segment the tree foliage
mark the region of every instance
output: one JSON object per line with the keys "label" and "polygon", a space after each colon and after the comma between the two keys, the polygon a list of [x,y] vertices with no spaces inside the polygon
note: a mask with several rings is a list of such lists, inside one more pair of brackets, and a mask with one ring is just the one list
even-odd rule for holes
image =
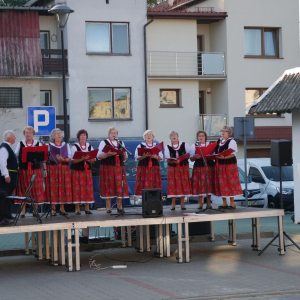
{"label": "tree foliage", "polygon": [[147,8],[150,8],[156,5],[161,2],[163,1],[161,0],[147,0]]}
{"label": "tree foliage", "polygon": [[21,6],[27,3],[30,0],[0,0],[0,6]]}

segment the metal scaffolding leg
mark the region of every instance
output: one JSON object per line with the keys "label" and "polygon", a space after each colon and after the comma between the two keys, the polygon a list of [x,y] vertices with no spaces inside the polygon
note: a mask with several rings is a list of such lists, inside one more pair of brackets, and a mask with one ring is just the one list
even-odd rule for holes
{"label": "metal scaffolding leg", "polygon": [[210,224],[211,234],[210,235],[210,239],[212,242],[215,241],[214,226],[214,221],[211,221]]}
{"label": "metal scaffolding leg", "polygon": [[58,261],[59,265],[65,265],[65,245],[64,234],[64,230],[59,230],[58,233],[58,250],[59,248]]}
{"label": "metal scaffolding leg", "polygon": [[57,266],[58,264],[58,251],[57,234],[57,230],[53,230],[52,232],[51,230],[51,263],[53,266]]}
{"label": "metal scaffolding leg", "polygon": [[42,237],[43,235],[43,231],[42,233],[41,231],[37,233],[37,249],[36,256],[38,260],[42,260],[43,258],[43,241]]}
{"label": "metal scaffolding leg", "polygon": [[49,231],[44,231],[43,234],[43,255],[44,259],[48,260],[50,259],[49,242]]}
{"label": "metal scaffolding leg", "polygon": [[131,230],[132,230],[131,226],[127,226],[127,243],[128,247],[131,247],[132,245],[132,235]]}
{"label": "metal scaffolding leg", "polygon": [[228,220],[229,230],[229,238],[228,243],[233,246],[236,246],[236,220]]}
{"label": "metal scaffolding leg", "polygon": [[25,252],[23,252],[27,255],[29,255],[29,239],[28,241],[29,237],[29,233],[27,232],[25,232]]}
{"label": "metal scaffolding leg", "polygon": [[164,224],[163,227],[163,235],[164,239],[163,246],[163,255],[166,257],[170,257],[170,224]]}
{"label": "metal scaffolding leg", "polygon": [[68,253],[68,271],[73,271],[73,267],[72,252],[72,240],[71,229],[67,229],[67,237]]}
{"label": "metal scaffolding leg", "polygon": [[30,233],[32,234],[32,254],[35,255],[36,253],[36,239],[35,232]]}
{"label": "metal scaffolding leg", "polygon": [[252,218],[252,245],[253,250],[258,251],[260,251],[260,222],[259,218]]}

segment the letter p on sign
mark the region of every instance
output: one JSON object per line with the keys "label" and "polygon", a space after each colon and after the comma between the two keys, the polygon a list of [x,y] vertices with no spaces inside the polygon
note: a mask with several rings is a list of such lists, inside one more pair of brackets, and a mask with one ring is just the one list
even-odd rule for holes
{"label": "letter p on sign", "polygon": [[42,106],[44,107],[27,107],[27,112],[28,126],[32,126],[36,132],[37,137],[38,136],[45,136],[50,135],[51,131],[55,128],[56,128],[56,122],[55,107],[48,107]]}

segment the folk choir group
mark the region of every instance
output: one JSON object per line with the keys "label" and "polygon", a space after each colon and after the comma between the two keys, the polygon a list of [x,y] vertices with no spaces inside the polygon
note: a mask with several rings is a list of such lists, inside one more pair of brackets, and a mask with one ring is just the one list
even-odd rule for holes
{"label": "folk choir group", "polygon": [[[7,225],[12,217],[10,210],[10,202],[6,197],[15,192],[17,196],[23,196],[30,183],[31,175],[36,174],[36,180],[31,192],[32,198],[36,200],[36,205],[50,202],[50,192],[53,210],[56,204],[60,204],[60,211],[66,214],[64,204],[75,204],[75,214],[80,215],[80,204],[85,204],[85,214],[93,214],[90,210],[90,204],[94,202],[92,174],[91,165],[96,161],[87,154],[82,154],[81,158],[74,158],[75,152],[88,152],[95,149],[87,142],[88,132],[83,129],[78,131],[77,136],[78,141],[70,148],[68,143],[65,155],[57,154],[56,159],[59,163],[51,161],[48,167],[45,162],[41,163],[28,163],[22,162],[22,154],[26,147],[41,146],[40,141],[34,140],[35,130],[31,126],[25,126],[23,133],[26,138],[18,143],[14,152],[12,148],[16,138],[13,132],[9,130],[4,133],[4,141],[0,147],[0,225]],[[232,132],[230,127],[224,126],[221,131],[221,138],[217,141],[214,151],[217,156],[215,160],[207,160],[207,168],[202,157],[196,149],[200,147],[205,147],[209,145],[205,131],[197,131],[196,136],[197,142],[190,147],[188,144],[179,140],[179,135],[175,130],[170,133],[170,143],[165,147],[164,152],[165,159],[168,163],[168,178],[167,197],[172,198],[171,210],[175,210],[175,198],[181,198],[181,209],[185,211],[184,197],[193,195],[199,197],[199,210],[203,205],[203,196],[207,194],[207,208],[211,208],[211,195],[223,196],[223,204],[220,208],[235,209],[234,196],[242,194],[236,160],[237,144],[230,136]],[[128,158],[124,142],[118,140],[118,129],[111,126],[108,130],[108,138],[100,142],[97,157],[100,161],[99,177],[100,183],[100,197],[106,200],[106,212],[111,214],[111,198],[117,198],[117,209],[120,214],[125,214],[121,199],[129,197],[128,188],[124,163]],[[135,187],[135,197],[141,197],[143,189],[162,188],[161,176],[159,163],[163,158],[162,150],[156,153],[150,150],[157,146],[154,140],[155,134],[150,130],[146,130],[143,136],[145,141],[138,145],[135,152],[135,159],[138,163]],[[62,133],[59,128],[51,131],[49,147],[61,148],[66,144],[62,140]],[[190,179],[189,164],[188,159],[194,162],[192,176]],[[221,153],[228,149],[232,149],[232,153],[226,156]],[[25,205],[20,217],[25,218]],[[190,154],[189,158],[179,159],[186,154]],[[230,204],[228,207],[226,197],[230,197]],[[104,151],[105,146],[110,146],[109,151]],[[144,148],[143,154],[137,149]],[[56,211],[52,210],[52,215],[56,216]]]}

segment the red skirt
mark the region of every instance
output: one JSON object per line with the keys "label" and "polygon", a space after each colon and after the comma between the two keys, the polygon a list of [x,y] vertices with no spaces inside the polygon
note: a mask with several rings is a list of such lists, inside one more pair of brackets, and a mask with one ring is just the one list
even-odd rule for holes
{"label": "red skirt", "polygon": [[154,166],[150,167],[146,166],[138,166],[137,170],[135,188],[135,193],[134,191],[135,196],[142,196],[142,189],[157,189],[162,188],[161,175],[159,166]]}
{"label": "red skirt", "polygon": [[[69,166],[65,165],[59,164],[59,166],[50,164],[51,190],[51,200],[53,204],[63,204],[72,203],[72,198],[71,177],[71,172]],[[50,204],[49,181],[49,173],[46,179],[45,184],[45,188],[46,202]]]}
{"label": "red skirt", "polygon": [[73,204],[74,203],[94,203],[93,184],[92,175],[91,170],[85,171],[83,171],[71,170],[72,193]]}
{"label": "red skirt", "polygon": [[[205,172],[205,168],[204,166],[202,167],[195,167],[193,168],[192,177],[192,195],[195,196],[201,196],[206,195],[206,189]],[[209,166],[206,168],[207,184],[207,194],[210,195],[215,193],[214,174],[214,166]]]}
{"label": "red skirt", "polygon": [[242,195],[242,191],[240,182],[239,178],[239,174],[237,166],[237,164],[217,164],[215,168],[215,195],[221,197],[219,196],[226,197],[231,197],[235,196]]}
{"label": "red skirt", "polygon": [[[129,197],[127,180],[126,175],[125,168],[121,166],[100,165],[100,172],[99,176],[100,184],[100,197],[104,199],[117,197],[118,198],[127,198]],[[124,173],[123,182],[123,186],[122,183],[122,168]]]}
{"label": "red skirt", "polygon": [[[19,170],[18,187],[16,190],[16,195],[19,196],[24,196],[25,193],[27,189],[30,184],[30,181],[33,174],[36,174],[36,179],[30,194],[33,199],[36,200],[35,204],[42,204],[45,202],[45,198],[43,182],[42,170],[40,169],[32,170],[32,174],[29,174],[29,170],[25,170],[21,169]],[[19,204],[22,202],[15,200],[15,204]]]}
{"label": "red skirt", "polygon": [[191,184],[189,170],[189,165],[181,166],[179,164],[175,167],[172,167],[168,166],[168,179],[167,192],[168,198],[174,197],[191,196]]}

